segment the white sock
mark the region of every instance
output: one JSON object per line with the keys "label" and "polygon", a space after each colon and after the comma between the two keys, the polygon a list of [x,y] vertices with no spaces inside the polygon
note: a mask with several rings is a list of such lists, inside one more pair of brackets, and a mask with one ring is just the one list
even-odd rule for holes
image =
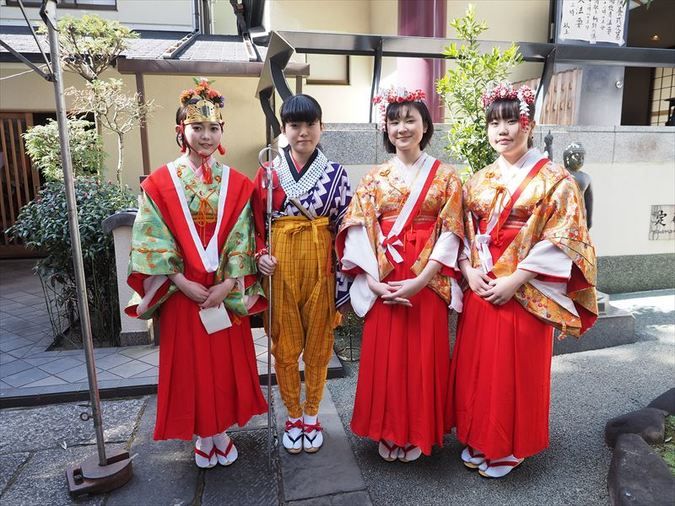
{"label": "white sock", "polygon": [[304,413],[303,418],[303,423],[307,425],[312,425],[316,424],[318,417],[318,415],[311,416]]}
{"label": "white sock", "polygon": [[207,437],[203,438],[198,436],[195,444],[196,448],[205,453],[209,454],[214,446],[213,437]]}
{"label": "white sock", "polygon": [[505,465],[503,466],[495,466],[494,463],[501,462],[513,462],[520,463],[525,459],[520,459],[511,454],[508,456],[496,459],[491,459],[489,466],[487,460],[482,464],[480,465],[479,469],[484,472],[488,476],[494,478],[500,478],[505,476],[511,472],[516,466]]}
{"label": "white sock", "polygon": [[[195,448],[208,455],[210,455],[214,445],[212,437],[208,437],[204,438],[198,436],[195,444]],[[195,462],[199,468],[209,468],[214,466],[217,461],[215,457],[209,459],[195,453]]]}
{"label": "white sock", "polygon": [[[282,441],[283,446],[288,449],[301,450],[302,448],[302,428],[293,427],[286,433],[285,431]],[[294,418],[289,416],[288,419],[292,424],[298,421],[302,422],[302,417]]]}
{"label": "white sock", "polygon": [[218,449],[224,452],[229,444],[230,438],[225,430],[221,433],[216,435],[212,438],[214,443]]}
{"label": "white sock", "polygon": [[[228,447],[230,443],[231,439],[227,434],[225,430],[223,432],[212,437],[215,445],[217,449],[224,453],[227,452]],[[238,452],[236,446],[233,444],[226,456],[221,455],[216,452],[217,460],[220,465],[226,466],[233,463],[238,457]]]}

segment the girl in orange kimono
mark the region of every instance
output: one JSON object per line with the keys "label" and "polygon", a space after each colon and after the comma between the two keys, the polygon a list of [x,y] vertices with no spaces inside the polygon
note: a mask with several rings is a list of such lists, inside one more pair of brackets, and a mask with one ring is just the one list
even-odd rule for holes
{"label": "girl in orange kimono", "polygon": [[391,160],[372,169],[362,180],[353,197],[336,239],[337,248],[344,273],[354,278],[350,293],[352,307],[359,316],[365,316],[359,375],[351,428],[354,433],[379,442],[378,452],[384,460],[408,462],[415,460],[423,453],[429,455],[434,444],[442,445],[443,436],[450,428],[445,403],[449,382],[448,306],[453,286],[455,294],[460,290],[454,280],[463,231],[461,207],[461,184],[453,168],[440,162],[423,152],[433,134],[433,125],[421,91],[413,92],[392,89],[376,98],[383,115],[385,148],[395,155]]}
{"label": "girl in orange kimono", "polygon": [[484,95],[488,140],[499,156],[496,162],[475,173],[463,188],[467,247],[458,264],[470,288],[465,292],[451,368],[452,385],[449,404],[458,439],[467,445],[460,456],[465,465],[490,478],[502,478],[529,457],[548,447],[549,433],[550,373],[554,327],[565,333],[580,337],[597,319],[595,252],[587,230],[582,201],[574,180],[565,169],[549,160],[532,145],[534,93],[525,86],[516,91],[506,82]]}

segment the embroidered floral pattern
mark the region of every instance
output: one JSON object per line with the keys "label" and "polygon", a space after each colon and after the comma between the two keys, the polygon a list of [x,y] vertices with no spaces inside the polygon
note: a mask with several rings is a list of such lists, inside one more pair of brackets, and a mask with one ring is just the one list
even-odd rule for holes
{"label": "embroidered floral pattern", "polygon": [[[350,226],[360,225],[365,227],[378,261],[380,279],[384,279],[393,269],[384,252],[380,239],[382,235],[380,224],[381,218],[394,219],[399,213],[411,190],[390,161],[372,169],[362,180],[352,199],[352,203],[347,212],[340,228],[340,233]],[[443,232],[452,232],[462,239],[464,235],[461,211],[461,183],[454,169],[450,165],[441,164],[436,174],[422,206],[418,219],[431,219],[436,221],[436,228],[426,243],[412,268],[414,274],[419,274],[426,265],[439,235]],[[437,274],[428,286],[449,303],[450,299],[450,282],[449,277]]]}
{"label": "embroidered floral pattern", "polygon": [[[568,256],[590,287],[567,293],[569,298],[593,314],[597,314],[597,297],[595,287],[597,270],[595,250],[585,224],[581,197],[574,181],[564,168],[549,162],[525,189],[512,210],[511,217],[526,223],[494,265],[493,271],[497,278],[511,274],[536,243],[543,240],[549,240]],[[494,163],[475,174],[463,188],[466,217],[466,233],[471,245],[472,264],[477,267],[480,263],[477,250],[474,243],[476,220],[488,220],[499,187],[500,170],[498,164]],[[516,292],[515,298],[531,313],[570,335],[580,336],[581,319],[541,293],[530,284],[526,284]]]}

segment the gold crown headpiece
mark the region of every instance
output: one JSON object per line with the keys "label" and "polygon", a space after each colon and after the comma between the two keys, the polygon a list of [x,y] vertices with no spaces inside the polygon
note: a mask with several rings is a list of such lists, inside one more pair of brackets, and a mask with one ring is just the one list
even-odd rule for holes
{"label": "gold crown headpiece", "polygon": [[214,122],[223,123],[222,110],[224,106],[224,97],[216,90],[210,86],[212,82],[207,79],[203,78],[192,78],[195,83],[195,87],[183,91],[180,96],[180,104],[187,107],[186,116],[183,122],[185,124],[205,122]]}

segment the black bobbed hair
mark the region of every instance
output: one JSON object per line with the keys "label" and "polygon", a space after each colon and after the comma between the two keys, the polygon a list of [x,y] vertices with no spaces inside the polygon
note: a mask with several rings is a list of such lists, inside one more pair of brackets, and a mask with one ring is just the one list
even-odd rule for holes
{"label": "black bobbed hair", "polygon": [[299,94],[291,97],[283,102],[280,113],[282,125],[292,122],[305,122],[310,123],[318,121],[321,123],[322,119],[322,110],[320,105],[316,99],[308,95],[303,94]]}

